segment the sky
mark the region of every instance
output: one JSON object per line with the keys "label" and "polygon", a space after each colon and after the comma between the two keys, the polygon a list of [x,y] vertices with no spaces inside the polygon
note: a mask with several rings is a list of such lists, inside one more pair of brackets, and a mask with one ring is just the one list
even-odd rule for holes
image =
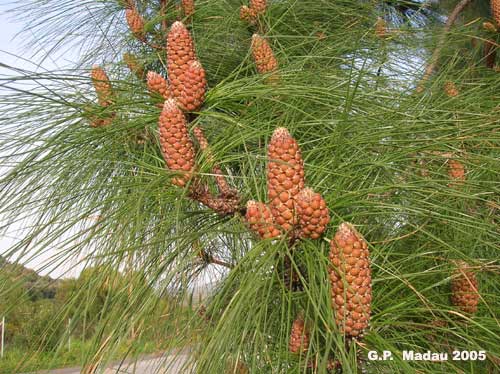
{"label": "sky", "polygon": [[[0,0],[0,64],[4,64],[18,68],[22,68],[31,71],[58,70],[62,68],[61,63],[66,67],[78,58],[75,51],[69,51],[63,56],[58,56],[58,63],[47,58],[40,67],[30,63],[23,59],[29,59],[31,54],[23,48],[22,44],[16,36],[23,28],[23,23],[15,22],[11,19],[11,15],[6,14],[6,10],[12,8],[11,1]],[[27,258],[37,255],[29,261],[23,260],[19,262],[27,267],[33,269],[43,275],[49,275],[54,278],[58,278],[77,277],[85,265],[78,263],[78,258],[63,261],[59,260],[57,264],[51,262],[58,256],[56,255],[62,251],[58,247],[58,243],[54,243],[52,248],[44,248],[43,253],[32,248],[29,252]],[[18,225],[9,232],[7,234],[0,232],[0,255],[5,254],[22,236],[22,226]],[[211,280],[219,278],[224,271],[217,266],[214,266],[201,275],[197,284],[205,284]],[[12,72],[0,66],[0,78],[12,75]],[[0,165],[0,179],[6,170],[5,165]],[[69,232],[59,239],[63,241],[66,237],[71,236],[75,232]],[[0,83],[0,95],[5,94],[6,90],[2,88]],[[0,226],[5,223],[0,215]],[[87,253],[92,249],[87,249]]]}
{"label": "sky", "polygon": [[[7,14],[7,11],[13,7],[12,1],[0,0],[0,64],[3,64],[32,71],[39,70],[54,70],[60,68],[55,61],[48,59],[39,67],[26,61],[30,56],[30,52],[23,48],[20,38],[15,37],[23,29],[23,23],[14,21],[11,14]],[[77,276],[82,267],[76,266],[76,262],[71,263],[67,263],[54,269],[46,268],[46,261],[57,253],[57,248],[53,248],[42,255],[33,260],[22,263],[44,275],[49,275],[56,278],[63,277],[72,277]],[[4,254],[21,236],[18,230],[23,229],[19,225],[6,233],[0,233],[0,255]],[[0,66],[0,78],[13,73],[4,67]],[[69,51],[67,56],[64,56],[63,61],[67,62],[74,58]],[[6,171],[5,165],[0,165],[0,179]],[[4,95],[6,92],[0,85],[0,95]],[[0,226],[4,223],[0,215]]]}

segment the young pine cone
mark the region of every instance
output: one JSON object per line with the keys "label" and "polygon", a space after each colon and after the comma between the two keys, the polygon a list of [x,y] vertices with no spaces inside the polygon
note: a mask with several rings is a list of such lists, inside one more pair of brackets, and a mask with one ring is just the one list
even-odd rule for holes
{"label": "young pine cone", "polygon": [[275,130],[270,141],[268,148],[267,184],[271,210],[275,220],[275,223],[285,231],[290,231],[297,222],[295,214],[295,200],[300,191],[304,188],[304,166],[300,150],[297,142],[290,134],[287,129],[282,127]]}
{"label": "young pine cone", "polygon": [[266,204],[252,200],[247,202],[246,208],[246,214],[245,218],[249,224],[251,230],[259,234],[261,238],[265,239],[278,237],[280,235],[280,231],[275,227],[273,217],[270,208]]}
{"label": "young pine cone", "polygon": [[268,73],[277,70],[278,63],[270,46],[266,39],[255,33],[252,37],[252,43],[251,45],[252,53],[256,66],[258,72],[262,74]]}
{"label": "young pine cone", "polygon": [[169,85],[166,79],[159,74],[150,70],[147,75],[147,81],[148,89],[152,92],[157,93],[163,97],[164,99],[168,99],[172,97],[170,90]]}
{"label": "young pine cone", "polygon": [[491,10],[492,15],[498,27],[500,27],[500,0],[490,0],[490,4]]}
{"label": "young pine cone", "polygon": [[187,17],[191,17],[194,13],[195,9],[194,0],[181,0],[181,3],[184,14]]}
{"label": "young pine cone", "polygon": [[305,188],[297,195],[296,202],[296,209],[299,220],[301,237],[316,239],[320,237],[325,230],[330,218],[328,209],[325,201],[319,193],[315,193],[311,188]]}
{"label": "young pine cone", "polygon": [[144,71],[143,67],[134,55],[129,53],[124,53],[123,56],[123,60],[131,72],[135,74],[139,79],[143,79],[144,75]]}
{"label": "young pine cone", "polygon": [[371,276],[369,254],[367,243],[357,231],[349,223],[342,223],[334,237],[330,242],[330,252],[329,256],[331,264],[330,274],[332,304],[335,309],[335,321],[340,330],[348,336],[356,337],[361,336],[368,326],[371,312]]}
{"label": "young pine cone", "polygon": [[454,273],[454,276],[451,282],[451,292],[452,290],[451,300],[452,304],[460,308],[463,312],[472,314],[476,312],[480,297],[478,290],[478,282],[475,273],[471,270],[469,265],[463,261],[457,262],[457,268]]}
{"label": "young pine cone", "polygon": [[289,350],[294,354],[299,354],[307,352],[309,345],[309,334],[306,328],[303,318],[300,316],[295,319],[293,323],[290,336],[289,345]]}
{"label": "young pine cone", "polygon": [[144,20],[135,7],[133,8],[126,9],[126,20],[129,27],[132,33],[139,39],[144,37]]}
{"label": "young pine cone", "polygon": [[186,120],[183,113],[177,105],[174,99],[169,99],[165,101],[159,120],[160,140],[163,156],[169,169],[175,171],[181,171],[186,173],[181,177],[176,177],[172,179],[172,183],[181,187],[185,186],[195,165],[194,155],[195,155],[193,144],[188,133]]}
{"label": "young pine cone", "polygon": [[91,79],[95,89],[97,96],[99,105],[105,107],[110,106],[113,95],[112,87],[109,79],[105,71],[101,67],[94,65],[91,71]]}
{"label": "young pine cone", "polygon": [[256,21],[257,16],[255,11],[247,6],[241,6],[240,9],[240,18],[241,20],[250,24],[253,25],[257,22]]}
{"label": "young pine cone", "polygon": [[194,111],[200,108],[204,102],[207,82],[206,81],[205,71],[201,65],[196,59],[192,61],[188,62],[186,70],[184,74],[171,80],[172,90],[174,95],[178,101],[180,107],[186,111]]}
{"label": "young pine cone", "polygon": [[449,177],[457,183],[463,182],[465,179],[465,167],[460,161],[452,159],[448,159],[448,173]]}
{"label": "young pine cone", "polygon": [[444,90],[447,96],[450,97],[454,97],[458,96],[459,92],[456,86],[453,81],[447,81],[444,86]]}
{"label": "young pine cone", "polygon": [[265,0],[250,0],[249,3],[249,8],[257,15],[261,15],[265,13],[267,6],[267,1]]}

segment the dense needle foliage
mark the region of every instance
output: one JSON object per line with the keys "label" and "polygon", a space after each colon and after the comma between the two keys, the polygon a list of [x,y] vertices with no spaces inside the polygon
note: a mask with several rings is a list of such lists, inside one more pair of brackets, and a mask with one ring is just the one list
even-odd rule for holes
{"label": "dense needle foliage", "polygon": [[[255,27],[239,20],[240,0],[195,1],[195,14],[185,21],[193,35],[198,56],[205,69],[208,82],[207,100],[189,125],[203,127],[214,157],[198,154],[199,177],[211,184],[213,161],[219,165],[244,200],[266,201],[266,146],[276,127],[286,127],[299,143],[304,157],[306,183],[326,199],[331,219],[323,240],[301,240],[294,245],[291,266],[299,272],[301,288],[292,290],[284,285],[281,269],[291,250],[286,240],[258,240],[249,231],[241,215],[222,216],[187,197],[187,190],[171,185],[172,173],[166,170],[159,146],[158,123],[160,98],[149,94],[146,83],[128,69],[122,59],[123,52],[133,53],[145,68],[166,75],[165,50],[152,48],[133,36],[127,28],[123,1],[104,0],[66,1],[21,1],[15,14],[27,22],[28,47],[35,59],[62,55],[68,48],[81,47],[81,61],[74,68],[62,71],[31,72],[10,67],[2,79],[0,144],[2,164],[7,170],[0,183],[0,206],[4,232],[23,226],[23,239],[9,250],[9,257],[20,260],[53,252],[45,266],[57,267],[74,260],[107,270],[89,277],[92,285],[108,282],[115,269],[141,278],[144,287],[123,287],[123,296],[109,299],[99,320],[85,363],[89,369],[108,360],[123,339],[144,326],[141,322],[158,308],[157,298],[148,298],[144,290],[154,287],[158,292],[177,296],[181,304],[194,285],[209,281],[214,287],[203,314],[192,319],[178,338],[201,326],[203,332],[193,341],[172,341],[177,346],[185,344],[193,351],[185,369],[203,373],[236,373],[244,367],[251,373],[326,373],[330,360],[338,360],[344,373],[420,372],[427,373],[495,372],[500,369],[500,302],[498,250],[500,74],[484,64],[483,40],[498,41],[498,35],[482,29],[481,22],[489,17],[487,2],[477,0],[474,12],[467,10],[450,31],[436,71],[420,94],[414,91],[443,27],[431,17],[426,25],[386,23],[390,29],[386,38],[377,37],[375,26],[385,7],[371,2],[344,0],[269,1],[268,8]],[[373,293],[371,325],[363,339],[351,340],[338,333],[330,298],[328,241],[342,222],[351,222],[368,241],[372,265]],[[464,260],[476,269],[481,297],[477,313],[469,316],[450,304],[450,284],[455,260]],[[139,1],[136,6],[145,18],[150,44],[165,44],[164,19],[170,25],[180,14],[174,2],[168,0],[165,17],[160,14],[161,1]],[[251,36],[258,29],[264,32],[279,63],[279,82],[270,83],[267,76],[257,74],[250,51]],[[441,352],[483,350],[488,353],[485,361],[402,361],[402,350]],[[98,107],[90,79],[90,68],[96,62],[105,68],[114,89],[114,102],[106,108]],[[311,337],[307,352],[299,355],[288,351],[292,322],[301,312]],[[458,160],[465,168],[465,181],[452,181],[448,173],[450,160]],[[368,350],[393,352],[393,361],[367,361]],[[86,303],[78,299],[54,316],[54,324],[63,323],[74,304],[84,309]],[[94,128],[89,125],[93,118],[115,113],[112,125]],[[459,95],[448,96],[443,87],[450,81],[455,83]],[[214,257],[230,267],[211,263]],[[81,291],[93,293],[93,286]]]}

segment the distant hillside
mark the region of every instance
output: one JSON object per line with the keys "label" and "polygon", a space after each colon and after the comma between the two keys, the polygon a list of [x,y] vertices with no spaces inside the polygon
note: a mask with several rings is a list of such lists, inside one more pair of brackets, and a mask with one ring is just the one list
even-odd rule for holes
{"label": "distant hillside", "polygon": [[14,264],[6,260],[0,255],[0,273],[3,278],[8,278],[14,282],[19,283],[27,292],[31,300],[34,301],[41,299],[53,299],[59,286],[60,282],[59,280],[55,280],[48,276],[41,276],[35,271],[18,264]]}

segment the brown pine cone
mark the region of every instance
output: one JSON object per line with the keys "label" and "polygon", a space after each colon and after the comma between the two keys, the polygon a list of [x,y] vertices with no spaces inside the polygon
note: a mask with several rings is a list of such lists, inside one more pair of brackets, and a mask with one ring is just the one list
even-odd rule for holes
{"label": "brown pine cone", "polygon": [[263,74],[276,71],[278,67],[278,63],[270,46],[266,39],[255,33],[252,37],[252,43],[251,45],[252,53],[256,66],[258,72]]}
{"label": "brown pine cone", "polygon": [[183,74],[171,80],[172,91],[181,108],[186,111],[195,111],[201,107],[205,99],[206,85],[207,84],[206,80],[205,71],[197,59],[189,62],[188,61],[187,68]]}
{"label": "brown pine cone", "polygon": [[152,92],[160,94],[164,99],[168,99],[172,97],[168,83],[166,79],[159,74],[150,70],[147,75],[147,81],[148,89]]}
{"label": "brown pine cone", "polygon": [[186,173],[181,177],[176,177],[172,179],[172,183],[178,186],[183,187],[189,179],[195,166],[194,154],[195,155],[193,144],[188,133],[186,120],[184,115],[174,99],[167,99],[164,104],[159,120],[160,142],[163,156],[169,169],[175,171],[181,171]]}
{"label": "brown pine cone", "polygon": [[476,313],[480,297],[478,290],[478,282],[475,273],[467,263],[463,261],[458,261],[451,284],[451,292],[452,290],[451,300],[452,304],[466,313]]}
{"label": "brown pine cone", "polygon": [[250,0],[249,3],[249,8],[253,10],[254,11],[256,15],[261,15],[265,13],[267,6],[267,1],[265,0]]}
{"label": "brown pine cone", "polygon": [[105,107],[111,105],[112,101],[113,93],[111,84],[109,79],[105,71],[99,65],[93,65],[91,72],[91,79],[95,89],[97,96],[99,105]]}
{"label": "brown pine cone", "polygon": [[276,228],[274,224],[274,220],[270,208],[266,204],[252,200],[247,202],[246,208],[246,214],[245,218],[249,224],[251,230],[259,234],[261,238],[265,239],[278,237],[280,235],[280,231]]}
{"label": "brown pine cone", "polygon": [[455,97],[458,96],[459,92],[456,86],[453,81],[447,81],[444,86],[444,90],[447,96],[451,97]]}
{"label": "brown pine cone", "polygon": [[335,321],[340,330],[348,336],[357,337],[362,335],[364,331],[368,328],[371,310],[371,276],[368,245],[361,235],[357,232],[353,226],[347,223],[342,223],[334,237],[330,242],[330,260],[331,264],[330,275],[332,303],[335,309]]}
{"label": "brown pine cone", "polygon": [[498,27],[500,27],[500,0],[490,0],[490,4],[491,10],[492,15]]}
{"label": "brown pine cone", "polygon": [[195,7],[194,0],[181,0],[181,3],[183,11],[185,16],[189,17],[193,15],[195,10]]}
{"label": "brown pine cone", "polygon": [[451,179],[455,181],[454,183],[460,183],[462,182],[466,179],[465,174],[465,166],[460,161],[453,159],[449,159],[448,162],[448,174],[450,178]]}
{"label": "brown pine cone", "polygon": [[126,9],[126,20],[129,27],[131,31],[136,37],[140,39],[144,37],[144,20],[135,7],[133,8]]}
{"label": "brown pine cone", "polygon": [[134,55],[129,53],[124,53],[123,56],[123,60],[131,72],[133,72],[139,79],[143,79],[144,75],[144,71],[143,67]]}
{"label": "brown pine cone", "polygon": [[306,328],[305,323],[302,316],[298,316],[294,321],[292,326],[289,343],[289,349],[291,353],[297,354],[301,354],[307,352],[309,345],[309,334]]}
{"label": "brown pine cone", "polygon": [[300,226],[300,237],[316,239],[323,234],[330,219],[328,209],[325,201],[319,193],[315,193],[311,188],[305,188],[297,195],[296,202],[296,208]]}
{"label": "brown pine cone", "polygon": [[267,184],[271,210],[277,225],[282,228],[285,232],[290,231],[297,222],[297,218],[295,215],[295,199],[299,193],[304,187],[304,166],[300,150],[297,142],[290,134],[286,128],[280,127],[274,131],[273,135],[269,144],[268,149]]}
{"label": "brown pine cone", "polygon": [[240,9],[240,18],[241,20],[250,24],[253,25],[257,22],[256,21],[257,16],[255,11],[247,6],[241,6]]}

